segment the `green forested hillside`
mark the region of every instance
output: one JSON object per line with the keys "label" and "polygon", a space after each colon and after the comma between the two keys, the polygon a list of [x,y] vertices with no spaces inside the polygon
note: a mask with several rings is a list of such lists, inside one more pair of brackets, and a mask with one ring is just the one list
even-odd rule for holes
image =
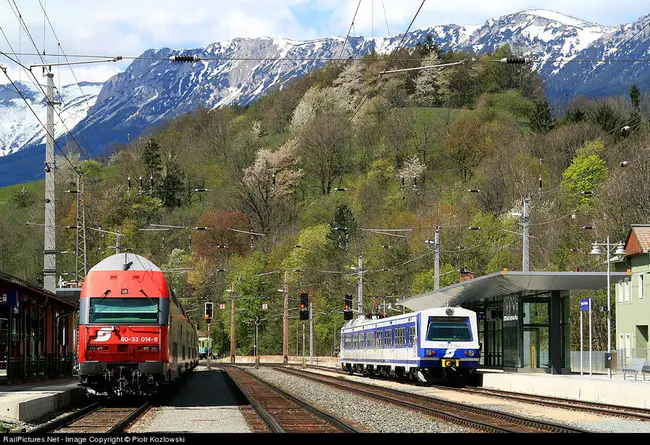
{"label": "green forested hillside", "polygon": [[[507,47],[480,60],[451,67],[385,74],[381,71],[460,60],[466,55],[445,53],[425,44],[415,51],[327,66],[250,106],[198,111],[174,120],[125,146],[115,147],[102,159],[82,160],[74,152],[57,158],[57,250],[74,250],[76,231],[62,228],[75,223],[75,195],[64,191],[74,188],[75,169],[83,170],[86,194],[87,253],[89,268],[111,252],[116,238],[89,228],[122,232],[122,247],[151,259],[169,274],[177,294],[199,320],[206,300],[230,306],[232,286],[236,291],[238,355],[252,353],[255,317],[260,317],[260,354],[280,354],[282,348],[282,288],[286,272],[290,293],[290,354],[298,353],[302,329],[297,310],[300,290],[309,291],[314,313],[314,354],[329,355],[337,346],[345,293],[356,295],[358,278],[354,271],[362,257],[365,312],[384,312],[396,299],[433,289],[433,251],[427,242],[440,227],[442,287],[457,282],[461,266],[480,276],[507,268],[521,270],[522,243],[518,216],[524,198],[530,198],[531,229],[530,270],[603,270],[602,259],[588,255],[591,243],[610,235],[615,242],[624,238],[631,224],[647,222],[650,196],[648,130],[644,95],[594,100],[576,99],[562,109],[546,101],[538,78],[526,65],[509,65],[491,62],[509,54]],[[43,228],[24,224],[43,221],[43,188],[39,182],[0,191],[0,270],[42,284]],[[230,310],[217,310],[211,333],[226,353],[229,349]],[[595,350],[606,348],[604,313],[594,313]],[[74,255],[58,255],[58,275],[75,273]],[[155,228],[151,224],[185,227],[166,231],[139,230]],[[369,229],[410,229],[389,234]],[[204,225],[209,231],[190,230]]]}

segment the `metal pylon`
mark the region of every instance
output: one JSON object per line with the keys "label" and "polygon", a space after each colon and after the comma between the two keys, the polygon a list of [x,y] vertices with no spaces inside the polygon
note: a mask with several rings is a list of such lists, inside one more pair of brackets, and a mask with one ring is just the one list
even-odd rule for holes
{"label": "metal pylon", "polygon": [[85,199],[83,175],[81,171],[77,171],[77,192],[76,215],[76,224],[77,228],[76,239],[76,274],[75,278],[79,286],[85,277],[87,272],[86,245],[85,205]]}

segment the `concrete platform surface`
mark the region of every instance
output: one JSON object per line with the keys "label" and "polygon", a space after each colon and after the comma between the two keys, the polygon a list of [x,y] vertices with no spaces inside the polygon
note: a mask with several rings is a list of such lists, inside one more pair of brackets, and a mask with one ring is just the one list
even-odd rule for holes
{"label": "concrete platform surface", "polygon": [[26,384],[0,386],[0,416],[24,422],[28,422],[37,419],[57,410],[68,407],[84,395],[83,391],[76,378],[66,378]]}
{"label": "concrete platform surface", "polygon": [[613,374],[611,378],[604,374],[583,375],[575,374],[560,374],[556,375],[533,373],[491,373],[483,373],[483,387],[493,389],[546,396],[623,406],[650,409],[650,378],[646,377],[645,382],[640,376],[635,381],[633,376],[628,375],[624,378],[619,374]]}

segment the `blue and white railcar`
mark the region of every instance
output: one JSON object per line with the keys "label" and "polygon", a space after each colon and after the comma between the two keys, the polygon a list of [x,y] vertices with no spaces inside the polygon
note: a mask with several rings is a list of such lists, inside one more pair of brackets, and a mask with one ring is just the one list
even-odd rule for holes
{"label": "blue and white railcar", "polygon": [[341,330],[340,361],[341,368],[351,373],[357,373],[365,375],[379,375],[413,379],[425,382],[434,377],[460,377],[472,375],[479,366],[479,344],[476,313],[460,307],[442,307],[377,319],[369,319],[362,317],[346,322]]}

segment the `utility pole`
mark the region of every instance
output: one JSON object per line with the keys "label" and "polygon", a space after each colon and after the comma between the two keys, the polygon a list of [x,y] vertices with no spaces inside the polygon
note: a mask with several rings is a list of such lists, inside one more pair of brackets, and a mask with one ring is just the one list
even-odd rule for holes
{"label": "utility pole", "polygon": [[305,360],[306,362],[305,353],[305,322],[303,319],[302,324],[302,368],[306,368],[306,365]]}
{"label": "utility pole", "polygon": [[231,336],[230,355],[231,363],[235,364],[235,291],[235,282],[233,280],[231,290]]}
{"label": "utility pole", "polygon": [[309,347],[310,353],[310,365],[313,365],[313,319],[312,304],[310,301],[309,308],[309,313],[310,333],[310,349]]}
{"label": "utility pole", "polygon": [[529,219],[528,208],[529,199],[524,197],[523,205],[524,203],[523,217],[522,215],[523,233],[523,249],[522,272],[529,272],[529,227],[530,223]]}
{"label": "utility pole", "polygon": [[85,278],[87,271],[86,244],[85,208],[85,198],[83,177],[82,173],[79,169],[77,172],[77,195],[76,218],[77,233],[76,236],[76,279],[78,286],[81,277],[81,279]]}
{"label": "utility pole", "polygon": [[284,278],[284,283],[283,292],[284,296],[283,319],[283,363],[288,365],[288,300],[289,292],[288,275],[288,271],[285,271]]}
{"label": "utility pole", "polygon": [[362,255],[359,255],[358,260],[358,272],[359,276],[358,285],[358,312],[357,317],[361,317],[363,313],[363,269],[362,271],[363,264]]}
{"label": "utility pole", "polygon": [[116,251],[116,255],[120,253],[121,243],[121,237],[120,228],[118,227],[116,235],[116,243],[115,247]]}
{"label": "utility pole", "polygon": [[56,219],[55,196],[55,180],[54,129],[53,73],[49,70],[44,74],[47,78],[47,121],[45,176],[44,241],[44,275],[43,288],[48,291],[54,293],[56,292]]}
{"label": "utility pole", "polygon": [[255,360],[255,369],[259,369],[260,358],[259,357],[259,340],[258,333],[259,317],[255,317],[255,336],[254,340]]}
{"label": "utility pole", "polygon": [[211,356],[210,358],[212,351],[212,341],[210,335],[210,328],[211,320],[207,319],[207,338],[206,342],[207,354],[207,367],[209,371],[211,368],[211,360],[210,362]]}
{"label": "utility pole", "polygon": [[439,227],[437,226],[435,231],[434,246],[434,290],[438,290],[440,287],[440,248],[439,231]]}

